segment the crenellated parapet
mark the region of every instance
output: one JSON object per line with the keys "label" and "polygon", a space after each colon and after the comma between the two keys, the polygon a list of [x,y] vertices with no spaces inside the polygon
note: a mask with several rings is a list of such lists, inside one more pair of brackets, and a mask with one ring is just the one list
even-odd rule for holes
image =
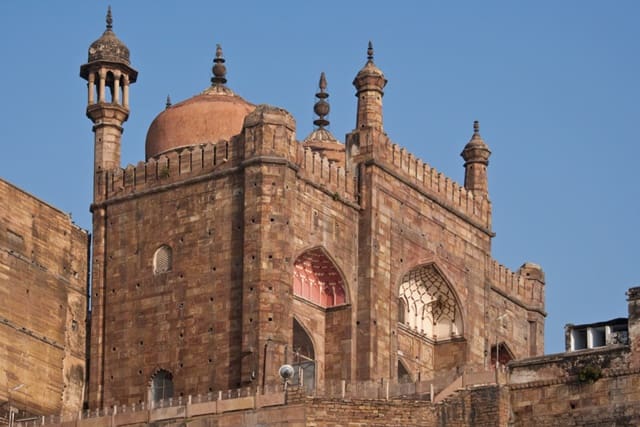
{"label": "crenellated parapet", "polygon": [[412,186],[427,197],[435,201],[444,207],[460,215],[472,220],[479,226],[488,231],[491,231],[491,203],[486,197],[480,197],[413,155],[403,147],[394,143],[383,133],[367,134],[360,137],[377,139],[377,141],[366,141],[366,146],[373,148],[372,162],[384,168],[388,172]]}
{"label": "crenellated parapet", "polygon": [[299,144],[298,157],[298,175],[312,184],[326,191],[331,193],[334,197],[354,202],[356,201],[356,181],[354,176],[338,163],[332,161],[325,156],[309,147],[304,147]]}
{"label": "crenellated parapet", "polygon": [[173,150],[144,162],[140,162],[136,165],[129,165],[125,168],[118,168],[105,171],[99,171],[96,181],[99,188],[99,193],[105,199],[124,196],[142,191],[172,184],[212,173],[224,173],[239,165],[242,160],[242,155],[239,151],[239,144],[228,141],[221,141],[216,143],[204,144]]}
{"label": "crenellated parapet", "polygon": [[535,264],[529,263],[524,263],[516,273],[512,271],[487,255],[486,264],[486,276],[493,290],[512,300],[523,305],[532,310],[544,311],[545,293],[545,283],[544,274],[541,268]]}

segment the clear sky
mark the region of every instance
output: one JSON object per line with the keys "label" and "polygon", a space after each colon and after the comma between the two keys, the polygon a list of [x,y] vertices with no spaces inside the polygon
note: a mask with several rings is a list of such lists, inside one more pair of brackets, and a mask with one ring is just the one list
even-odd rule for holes
{"label": "clear sky", "polygon": [[[625,289],[640,284],[638,243],[640,239],[640,193],[638,180],[640,96],[640,1],[599,1],[330,1],[112,1],[115,33],[130,47],[132,65],[140,72],[138,82],[131,87],[131,114],[123,138],[123,165],[144,160],[144,141],[149,123],[163,110],[167,93],[177,103],[208,87],[216,42],[222,44],[227,62],[229,86],[248,101],[282,106],[296,117],[298,140],[312,131],[312,108],[320,71],[326,71],[331,107],[331,131],[341,139],[354,127],[356,101],[351,81],[364,64],[368,39],[374,42],[376,62],[389,80],[384,98],[385,130],[395,142],[458,182],[463,182],[463,162],[459,155],[472,133],[472,120],[480,120],[482,136],[492,151],[489,170],[494,232],[493,257],[515,271],[525,260],[541,264],[547,276],[546,352],[564,351],[564,324],[597,322],[627,315]],[[85,117],[86,87],[78,69],[87,59],[87,48],[104,30],[107,1],[0,1],[0,176],[69,213],[82,228],[90,229],[92,158],[92,123]]]}

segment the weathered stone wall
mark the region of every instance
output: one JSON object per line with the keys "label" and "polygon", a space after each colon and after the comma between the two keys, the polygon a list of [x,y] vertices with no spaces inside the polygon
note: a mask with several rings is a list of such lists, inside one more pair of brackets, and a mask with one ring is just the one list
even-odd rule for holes
{"label": "weathered stone wall", "polygon": [[86,295],[87,291],[88,237],[86,232],[73,224],[69,216],[1,179],[0,181],[0,302],[0,401],[6,401],[21,410],[38,414],[74,413],[82,408],[85,376]]}
{"label": "weathered stone wall", "polygon": [[640,370],[629,367],[630,354],[628,346],[579,351],[515,362],[510,365],[510,401],[513,426],[581,426],[586,425],[635,426],[640,425]]}
{"label": "weathered stone wall", "polygon": [[[93,329],[93,338],[104,335],[104,380],[96,377],[89,378],[95,390],[101,380],[105,391],[104,401],[108,404],[146,401],[151,378],[161,368],[173,374],[176,393],[195,394],[238,386],[240,365],[242,294],[243,221],[242,216],[242,176],[231,174],[216,179],[183,186],[180,192],[162,191],[106,206],[107,223],[105,265],[107,279],[101,307],[94,306],[94,311],[105,313],[104,331]],[[163,245],[171,247],[172,265],[168,272],[154,274],[154,253]]]}

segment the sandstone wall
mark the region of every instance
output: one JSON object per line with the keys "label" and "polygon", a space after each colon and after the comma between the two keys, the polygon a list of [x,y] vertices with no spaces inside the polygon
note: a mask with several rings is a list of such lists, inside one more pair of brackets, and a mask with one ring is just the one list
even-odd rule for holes
{"label": "sandstone wall", "polygon": [[510,367],[510,401],[513,425],[518,426],[536,425],[541,427],[598,425],[607,426],[640,426],[640,370],[629,367],[629,348],[625,346],[614,348],[604,348],[566,353],[517,362]]}
{"label": "sandstone wall", "polygon": [[73,413],[82,408],[85,376],[86,296],[87,290],[88,236],[86,232],[73,224],[69,216],[8,183],[0,179],[0,302],[0,401],[8,401],[18,409],[37,414]]}

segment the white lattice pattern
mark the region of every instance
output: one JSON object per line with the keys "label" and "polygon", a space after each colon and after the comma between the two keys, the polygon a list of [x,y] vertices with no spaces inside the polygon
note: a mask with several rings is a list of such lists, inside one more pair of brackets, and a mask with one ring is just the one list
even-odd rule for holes
{"label": "white lattice pattern", "polygon": [[408,326],[416,332],[423,334],[433,339],[442,339],[460,334],[462,324],[458,305],[454,294],[450,286],[432,264],[417,268],[409,272],[404,276],[399,292],[399,307],[402,311],[398,320]]}

